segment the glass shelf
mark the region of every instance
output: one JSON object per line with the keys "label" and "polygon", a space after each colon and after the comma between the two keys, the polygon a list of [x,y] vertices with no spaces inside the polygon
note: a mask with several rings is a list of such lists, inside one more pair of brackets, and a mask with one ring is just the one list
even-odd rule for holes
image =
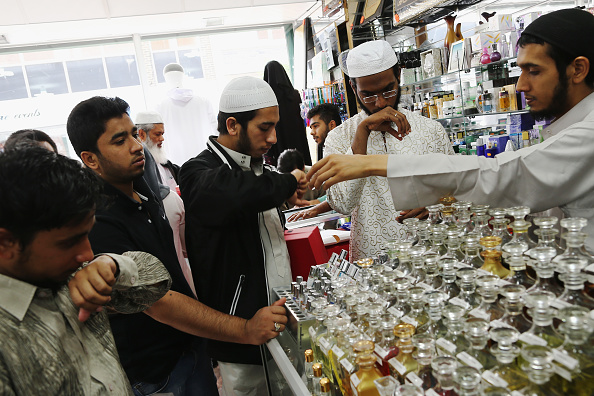
{"label": "glass shelf", "polygon": [[521,114],[528,113],[529,111],[530,110],[522,109],[524,110],[519,110],[503,112],[483,113],[477,113],[465,115],[460,115],[448,117],[434,119],[434,120],[439,121],[443,121],[462,118],[470,118],[486,116],[508,115]]}

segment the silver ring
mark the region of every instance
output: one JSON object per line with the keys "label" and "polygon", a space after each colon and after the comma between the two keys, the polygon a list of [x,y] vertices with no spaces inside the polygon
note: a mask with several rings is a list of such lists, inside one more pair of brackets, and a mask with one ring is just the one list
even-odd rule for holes
{"label": "silver ring", "polygon": [[280,332],[280,328],[281,328],[280,324],[276,322],[274,322],[274,331],[276,332]]}

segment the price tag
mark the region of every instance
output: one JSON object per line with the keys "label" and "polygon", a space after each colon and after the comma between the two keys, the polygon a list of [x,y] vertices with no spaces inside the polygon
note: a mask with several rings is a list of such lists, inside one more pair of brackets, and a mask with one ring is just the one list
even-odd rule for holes
{"label": "price tag", "polygon": [[418,322],[414,319],[408,316],[409,315],[405,315],[401,317],[401,321],[408,323],[412,325],[416,328],[418,326]]}
{"label": "price tag", "polygon": [[398,270],[394,270],[394,272],[396,276],[401,278],[404,277],[405,277],[405,275],[402,271]]}
{"label": "price tag", "polygon": [[395,358],[391,358],[388,362],[401,376],[405,374],[406,372],[407,371],[405,366]]}
{"label": "price tag", "polygon": [[344,354],[344,352],[340,347],[339,349],[338,345],[334,345],[331,349],[333,353],[336,358],[336,359],[340,359]]}
{"label": "price tag", "polygon": [[461,307],[467,310],[468,309],[470,308],[470,304],[458,297],[454,297],[449,300],[450,305],[451,304],[456,305]]}
{"label": "price tag", "polygon": [[340,360],[340,363],[343,367],[348,373],[352,373],[354,369],[354,367],[350,361],[349,362],[347,358],[343,358],[345,359]]}
{"label": "price tag", "polygon": [[458,269],[467,268],[473,268],[473,266],[462,262],[456,262],[454,266]]}
{"label": "price tag", "polygon": [[388,312],[393,315],[397,318],[399,318],[403,316],[404,314],[404,312],[400,310],[399,310],[393,306],[388,309]]}
{"label": "price tag", "polygon": [[432,389],[429,389],[425,391],[425,396],[439,396],[439,394]]}
{"label": "price tag", "polygon": [[516,390],[517,391],[512,391],[511,394],[511,396],[524,396],[524,394]]}
{"label": "price tag", "polygon": [[388,351],[387,351],[378,345],[375,345],[375,353],[383,360],[388,355]]}
{"label": "price tag", "polygon": [[486,321],[490,321],[490,314],[477,308],[475,308],[469,312],[469,315],[486,320]]}
{"label": "price tag", "polygon": [[553,354],[553,357],[556,362],[558,362],[566,367],[571,371],[575,370],[578,365],[578,360],[559,350],[555,349],[552,350]]}
{"label": "price tag", "polygon": [[490,275],[492,275],[492,273],[490,272],[479,268],[478,270],[477,268],[477,276]]}
{"label": "price tag", "polygon": [[498,286],[504,286],[510,284],[510,282],[503,279],[499,279],[498,282]]}
{"label": "price tag", "polygon": [[558,365],[554,364],[553,363],[554,368],[554,372],[563,378],[570,382],[572,382],[571,373],[567,370]]}
{"label": "price tag", "polygon": [[360,380],[355,372],[351,376],[351,383],[353,388],[358,388],[356,387],[360,384]]}
{"label": "price tag", "polygon": [[476,368],[478,370],[482,370],[483,366],[482,365],[478,360],[471,356],[466,352],[462,352],[456,355],[456,357],[462,362],[468,366]]}
{"label": "price tag", "polygon": [[514,327],[500,320],[494,320],[490,322],[490,326],[493,328],[503,328],[501,327],[508,328],[512,328]]}
{"label": "price tag", "polygon": [[571,304],[561,300],[557,299],[556,299],[552,301],[551,301],[550,305],[555,308],[559,310],[571,306]]}
{"label": "price tag", "polygon": [[447,351],[450,354],[454,354],[456,350],[456,348],[455,344],[454,344],[448,340],[443,338],[439,338],[436,342],[436,345]]}
{"label": "price tag", "polygon": [[542,338],[531,333],[522,333],[519,338],[519,340],[527,344],[532,345],[547,346],[547,341]]}
{"label": "price tag", "polygon": [[433,290],[433,287],[425,283],[421,282],[420,282],[415,285],[419,287],[420,287],[426,290],[426,291]]}
{"label": "price tag", "polygon": [[328,355],[328,352],[330,348],[331,347],[329,342],[323,337],[320,337],[318,341],[319,343],[320,348],[324,354],[324,355]]}
{"label": "price tag", "polygon": [[314,326],[310,326],[308,330],[309,330],[310,338],[312,344],[314,343],[316,331],[315,330],[313,327]]}
{"label": "price tag", "polygon": [[383,308],[387,308],[389,306],[389,302],[381,298],[377,298],[377,300],[375,302],[381,305],[382,305]]}
{"label": "price tag", "polygon": [[411,372],[406,375],[406,380],[410,382],[412,384],[419,387],[422,387],[423,383],[423,382],[418,376],[418,375],[413,372]]}
{"label": "price tag", "polygon": [[489,383],[494,386],[498,387],[502,387],[504,388],[508,386],[508,383],[497,375],[489,370],[485,370],[482,374],[482,378]]}

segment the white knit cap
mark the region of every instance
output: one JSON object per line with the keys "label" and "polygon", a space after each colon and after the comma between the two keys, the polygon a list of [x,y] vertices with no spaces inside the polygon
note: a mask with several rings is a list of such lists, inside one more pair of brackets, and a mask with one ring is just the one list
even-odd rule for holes
{"label": "white knit cap", "polygon": [[137,114],[135,122],[136,125],[143,124],[156,124],[163,123],[163,120],[161,116],[158,112],[152,111],[144,111],[146,112],[141,112]]}
{"label": "white knit cap", "polygon": [[382,72],[389,69],[399,62],[394,50],[388,42],[383,40],[377,40],[364,43],[350,50],[345,51],[340,54],[339,61],[340,66],[344,73],[353,78],[368,76]]}
{"label": "white knit cap", "polygon": [[278,102],[275,93],[266,81],[253,77],[246,76],[237,78],[229,82],[222,92],[219,105],[219,111],[226,113],[236,113],[260,109],[273,106],[278,106]]}

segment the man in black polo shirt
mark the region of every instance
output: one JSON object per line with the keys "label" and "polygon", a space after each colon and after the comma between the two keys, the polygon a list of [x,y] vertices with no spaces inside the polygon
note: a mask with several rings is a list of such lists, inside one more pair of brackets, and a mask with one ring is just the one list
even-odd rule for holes
{"label": "man in black polo shirt", "polygon": [[162,261],[172,277],[171,291],[143,313],[131,315],[113,314],[110,319],[121,362],[137,395],[159,392],[177,395],[218,395],[213,374],[200,337],[258,345],[279,334],[273,330],[280,324],[281,332],[287,320],[283,306],[284,299],[259,311],[249,320],[223,314],[202,304],[195,299],[179,265],[175,251],[172,232],[162,208],[142,176],[144,172],[144,155],[141,143],[137,139],[136,127],[128,115],[129,105],[120,98],[94,97],[78,104],[68,117],[67,130],[71,143],[85,165],[97,173],[104,181],[104,192],[107,196],[106,206],[96,211],[96,223],[89,237],[94,253],[107,252],[121,253],[134,250],[151,253]]}

